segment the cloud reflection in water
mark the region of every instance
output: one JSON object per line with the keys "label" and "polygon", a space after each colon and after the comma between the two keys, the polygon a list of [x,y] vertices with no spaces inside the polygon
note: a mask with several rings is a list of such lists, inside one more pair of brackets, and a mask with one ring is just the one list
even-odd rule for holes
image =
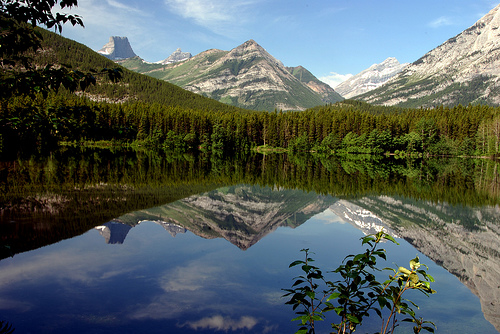
{"label": "cloud reflection in water", "polygon": [[258,322],[255,318],[248,316],[243,316],[238,320],[227,317],[223,317],[219,315],[203,318],[197,321],[189,322],[181,326],[183,327],[186,326],[196,330],[203,329],[208,329],[222,331],[226,331],[230,330],[234,331],[238,330],[245,329],[251,330]]}

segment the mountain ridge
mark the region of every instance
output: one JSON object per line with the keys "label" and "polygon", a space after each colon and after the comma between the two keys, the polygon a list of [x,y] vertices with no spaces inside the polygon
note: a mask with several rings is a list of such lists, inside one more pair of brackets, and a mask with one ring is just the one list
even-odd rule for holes
{"label": "mountain ridge", "polygon": [[[158,80],[142,74],[123,68],[123,78],[117,83],[106,81],[100,81],[99,84],[87,87],[85,95],[92,100],[119,103],[129,101],[140,101],[146,103],[158,103],[168,106],[180,106],[187,108],[206,110],[237,110],[248,112],[248,110],[240,109],[190,92],[168,82]],[[66,64],[72,68],[84,71],[89,71],[96,68],[110,68],[117,67],[116,62],[82,44],[54,33],[45,29],[39,28],[38,30],[44,39],[42,45],[44,52],[37,53],[35,60],[37,66],[45,66],[49,64]],[[136,59],[137,57],[128,59]]]}
{"label": "mountain ridge", "polygon": [[158,63],[163,65],[182,61],[186,60],[192,57],[192,54],[188,52],[182,52],[181,48],[177,48],[170,56],[163,60],[155,63]]}
{"label": "mountain ridge", "polygon": [[494,105],[500,105],[500,5],[498,5],[470,27],[457,35],[449,39],[411,64],[381,87],[357,97],[361,100],[373,104],[408,107],[431,107],[437,105],[451,106],[460,104],[479,103]]}
{"label": "mountain ridge", "polygon": [[125,67],[175,84],[192,92],[209,97],[224,103],[244,108],[259,110],[302,110],[324,104],[337,102],[343,100],[333,89],[313,76],[310,72],[302,68],[299,72],[307,73],[308,78],[312,75],[313,79],[303,82],[278,60],[252,39],[228,51],[212,49],[200,53],[180,63],[168,64],[164,66],[153,65],[149,66],[139,59],[129,59],[118,62]]}
{"label": "mountain ridge", "polygon": [[393,57],[389,57],[381,63],[371,65],[370,67],[351,77],[334,88],[335,90],[345,98],[352,98],[377,88],[388,82],[393,77],[402,71],[409,63],[400,64],[398,60]]}

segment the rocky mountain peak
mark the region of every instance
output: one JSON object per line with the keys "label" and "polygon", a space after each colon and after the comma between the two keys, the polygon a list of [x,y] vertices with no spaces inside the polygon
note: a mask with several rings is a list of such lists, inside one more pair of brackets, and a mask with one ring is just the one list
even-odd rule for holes
{"label": "rocky mountain peak", "polygon": [[278,60],[268,53],[265,49],[252,39],[251,39],[231,50],[227,56],[229,58],[234,58],[245,57],[249,58],[256,57],[261,57],[271,62],[280,66],[284,68],[282,62]]}
{"label": "rocky mountain peak", "polygon": [[137,56],[134,52],[131,47],[127,37],[111,36],[108,43],[107,43],[99,50],[97,52],[103,55],[112,60],[117,60],[131,58]]}
{"label": "rocky mountain peak", "polygon": [[473,47],[474,51],[480,50],[486,47],[491,48],[498,46],[500,43],[500,39],[498,38],[500,34],[498,30],[500,27],[500,4],[499,4],[469,29],[473,31],[480,33],[476,40]]}
{"label": "rocky mountain peak", "polygon": [[394,76],[403,70],[408,64],[400,64],[398,60],[394,57],[390,57],[378,64],[374,64],[367,69],[353,76],[336,87],[335,90],[345,98],[351,98],[377,88],[381,86]]}
{"label": "rocky mountain peak", "polygon": [[192,54],[188,52],[182,52],[181,48],[177,48],[169,57],[159,62],[158,63],[166,65],[167,64],[183,61],[191,58],[192,56]]}
{"label": "rocky mountain peak", "polygon": [[470,27],[454,37],[449,39],[407,67],[400,73],[380,88],[362,95],[360,99],[373,104],[398,105],[409,107],[429,107],[437,105],[450,105],[476,103],[491,104],[495,105],[500,104],[500,49],[500,5],[498,5]]}
{"label": "rocky mountain peak", "polygon": [[[316,78],[309,72],[301,67],[301,71],[291,71],[256,42],[251,39],[229,51],[212,49],[196,55],[185,61],[166,65],[160,68],[146,65],[141,67],[141,73],[145,73],[181,86],[185,89],[225,103],[245,108],[260,110],[302,110],[319,105],[340,101],[343,98],[327,85]],[[133,70],[137,69],[137,63],[123,61],[122,65]]]}
{"label": "rocky mountain peak", "polygon": [[423,74],[427,73],[427,77],[431,74],[447,72],[454,74],[455,78],[462,82],[480,74],[491,74],[500,75],[500,69],[496,66],[490,66],[495,63],[500,65],[500,61],[491,55],[497,55],[500,42],[500,31],[498,30],[500,26],[500,5],[498,5],[478,21],[472,26],[456,36],[449,39],[445,42],[425,55],[410,66],[406,75],[416,73]]}

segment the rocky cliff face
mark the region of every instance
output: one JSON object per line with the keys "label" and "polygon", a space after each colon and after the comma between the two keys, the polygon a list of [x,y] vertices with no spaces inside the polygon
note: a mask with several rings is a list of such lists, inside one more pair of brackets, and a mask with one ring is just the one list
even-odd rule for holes
{"label": "rocky cliff face", "polygon": [[500,103],[500,4],[472,26],[455,37],[451,38],[410,65],[386,84],[379,88],[359,96],[360,99],[370,103],[387,105],[420,106],[467,104],[477,102],[499,105]]}
{"label": "rocky cliff face", "polygon": [[[303,82],[287,70],[283,64],[272,56],[263,48],[252,39],[231,50],[232,51],[210,50],[201,53],[181,63],[175,63],[159,68],[153,66],[149,68],[130,63],[130,69],[136,69],[141,68],[142,73],[171,82],[193,92],[212,98],[225,103],[245,108],[271,111],[275,109],[292,110],[302,110],[327,103],[332,103],[342,100],[340,95],[327,89],[327,85],[310,75],[313,79]],[[122,66],[129,67],[128,62],[123,62]]]}
{"label": "rocky cliff face", "polygon": [[162,61],[161,61],[157,63],[162,64],[164,65],[178,62],[186,60],[192,57],[191,53],[187,52],[182,52],[180,48],[178,48],[168,57]]}
{"label": "rocky cliff face", "polygon": [[129,42],[127,37],[111,36],[108,43],[106,43],[100,50],[96,51],[112,60],[118,60],[130,58],[137,56],[132,49]]}
{"label": "rocky cliff face", "polygon": [[400,72],[408,65],[407,63],[401,64],[399,62],[396,58],[390,57],[385,60],[381,63],[372,65],[367,69],[353,76],[336,87],[334,88],[342,97],[349,99],[377,88],[383,85],[390,79]]}

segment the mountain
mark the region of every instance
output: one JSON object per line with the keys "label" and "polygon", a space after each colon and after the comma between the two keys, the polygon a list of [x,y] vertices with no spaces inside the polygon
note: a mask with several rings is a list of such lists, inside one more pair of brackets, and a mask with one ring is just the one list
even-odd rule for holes
{"label": "mountain", "polygon": [[[313,192],[304,192],[300,190],[282,190],[278,192],[269,187],[242,185],[222,188],[198,195],[188,197],[170,204],[129,213],[114,220],[134,227],[143,221],[152,221],[163,226],[171,233],[173,227],[182,232],[186,229],[199,236],[207,239],[224,238],[241,249],[246,250],[265,236],[281,226],[297,227],[316,214],[325,210],[336,200],[332,197],[319,195]],[[104,226],[98,228],[104,231]]]}
{"label": "mountain", "polygon": [[[123,78],[118,82],[100,81],[98,85],[94,85],[87,88],[85,96],[93,100],[113,102],[140,101],[146,103],[158,103],[164,105],[201,110],[224,110],[229,111],[242,110],[199,95],[185,90],[173,84],[144,75],[123,68]],[[83,71],[89,71],[93,69],[112,68],[119,67],[115,62],[82,44],[66,38],[44,29],[38,29],[43,38],[43,52],[37,53],[35,60],[37,66],[44,67],[48,64],[64,64]],[[153,66],[163,66],[157,64]]]}
{"label": "mountain", "polygon": [[302,66],[298,66],[296,67],[286,67],[288,71],[303,83],[322,97],[323,101],[335,102],[340,101],[344,98],[337,92],[327,84],[323,82],[318,79],[310,72]]}
{"label": "mountain", "polygon": [[182,61],[186,60],[192,57],[191,53],[187,52],[182,52],[180,48],[178,48],[168,57],[162,61],[156,63],[158,63],[164,65]]}
{"label": "mountain", "polygon": [[103,55],[112,60],[117,60],[135,57],[136,55],[132,49],[127,37],[110,36],[108,44],[107,42],[98,52]]}
{"label": "mountain", "polygon": [[185,61],[161,66],[157,64],[147,64],[138,57],[118,62],[123,66],[132,70],[149,75],[153,77],[173,83],[188,90],[234,106],[258,110],[272,110],[276,109],[291,110],[302,110],[319,105],[340,101],[343,98],[326,85],[322,83],[307,71],[295,71],[296,73],[303,72],[303,80],[307,80],[305,84],[293,74],[279,61],[253,40],[250,40],[229,51],[213,49],[201,53]]}
{"label": "mountain", "polygon": [[390,57],[385,60],[381,63],[372,65],[367,69],[351,77],[337,86],[335,88],[336,92],[344,97],[349,99],[379,87],[386,83],[387,81],[400,72],[408,65],[408,63],[400,64],[396,58]]}
{"label": "mountain", "polygon": [[398,105],[404,107],[429,107],[437,105],[451,106],[460,104],[479,103],[494,105],[500,105],[500,4],[473,25],[456,36],[448,40],[407,67],[383,86],[357,97],[359,99],[370,103],[382,105]]}

